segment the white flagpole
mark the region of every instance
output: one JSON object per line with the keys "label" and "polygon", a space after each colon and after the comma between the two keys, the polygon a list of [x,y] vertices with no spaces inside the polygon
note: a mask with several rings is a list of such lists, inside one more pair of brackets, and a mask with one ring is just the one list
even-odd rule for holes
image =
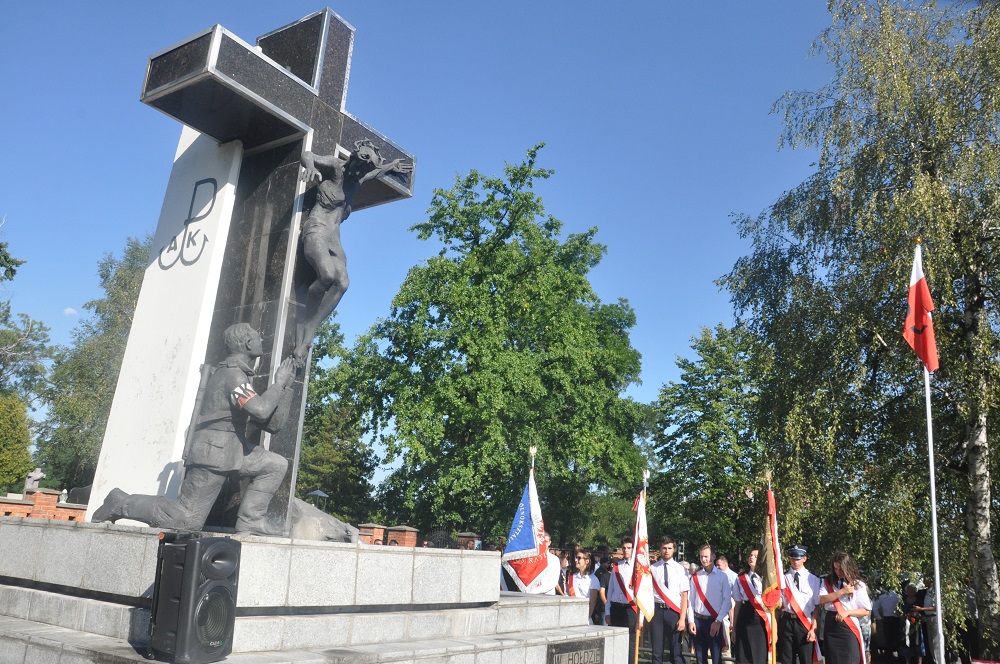
{"label": "white flagpole", "polygon": [[943,632],[943,602],[941,591],[938,531],[936,499],[935,464],[931,412],[930,376],[925,364],[923,367],[925,394],[930,480],[930,493],[932,528],[932,539],[933,553],[937,642],[938,646],[935,658],[939,664],[945,664],[944,649],[945,644]]}

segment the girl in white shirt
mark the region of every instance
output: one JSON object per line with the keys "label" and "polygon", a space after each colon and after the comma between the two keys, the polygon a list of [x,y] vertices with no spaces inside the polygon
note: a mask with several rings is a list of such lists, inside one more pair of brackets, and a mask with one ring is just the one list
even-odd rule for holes
{"label": "girl in white shirt", "polygon": [[853,558],[845,552],[836,552],[831,563],[831,573],[822,580],[820,602],[826,610],[825,625],[824,652],[827,664],[865,664],[864,645],[859,619],[870,614],[872,605],[866,586],[861,578]]}
{"label": "girl in white shirt", "polygon": [[588,616],[593,616],[600,588],[600,583],[597,577],[593,572],[593,566],[592,555],[590,551],[582,549],[575,554],[575,572],[567,577],[566,594],[571,597],[589,598],[589,607]]}

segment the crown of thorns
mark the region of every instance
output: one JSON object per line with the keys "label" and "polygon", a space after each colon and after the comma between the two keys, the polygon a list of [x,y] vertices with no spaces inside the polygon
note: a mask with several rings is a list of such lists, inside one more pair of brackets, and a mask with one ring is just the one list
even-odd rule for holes
{"label": "crown of thorns", "polygon": [[354,143],[355,151],[356,151],[363,147],[368,147],[372,149],[377,156],[381,157],[380,151],[376,145],[369,139],[365,138],[359,140]]}

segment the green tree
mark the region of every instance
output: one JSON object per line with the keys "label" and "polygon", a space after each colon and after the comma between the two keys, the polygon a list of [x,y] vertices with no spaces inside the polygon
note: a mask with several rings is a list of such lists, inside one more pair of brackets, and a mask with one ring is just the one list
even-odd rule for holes
{"label": "green tree", "polygon": [[325,511],[345,521],[357,524],[368,520],[374,507],[371,478],[377,465],[377,456],[363,438],[357,407],[341,394],[345,391],[341,384],[344,373],[340,363],[344,355],[343,338],[338,325],[330,319],[320,326],[312,351],[312,363],[296,486],[297,496],[304,500],[309,492],[319,489],[330,496],[325,503]]}
{"label": "green tree", "polygon": [[958,582],[971,570],[982,626],[996,655],[1000,592],[994,555],[989,470],[993,463],[986,430],[995,417],[998,380],[998,278],[1000,267],[997,182],[1000,176],[1000,8],[996,3],[937,5],[867,0],[832,1],[833,26],[817,42],[834,68],[833,82],[816,93],[791,93],[783,99],[787,144],[818,149],[816,172],[758,217],[738,220],[741,235],[753,239],[753,249],[723,281],[751,328],[775,353],[775,372],[761,390],[768,400],[762,436],[768,439],[785,503],[818,509],[824,548],[838,543],[855,547],[871,566],[929,569],[930,541],[921,383],[915,358],[900,337],[914,241],[922,237],[927,247],[925,266],[939,309],[934,320],[942,363],[934,382],[939,498],[945,579]]}
{"label": "green tree", "polygon": [[21,490],[28,472],[33,468],[31,455],[29,451],[30,439],[27,410],[25,405],[15,394],[0,392],[0,489]]}
{"label": "green tree", "polygon": [[148,265],[151,237],[141,239],[129,238],[120,259],[108,253],[98,264],[98,273],[104,296],[83,305],[92,314],[74,330],[72,346],[59,348],[43,395],[49,411],[40,428],[36,459],[48,476],[44,481],[47,485],[61,488],[84,486],[92,482],[145,269]]}
{"label": "green tree", "polygon": [[[578,510],[578,517],[574,524],[581,529],[574,531],[580,533],[575,541],[586,547],[594,549],[601,545],[606,545],[612,549],[618,546],[623,535],[631,534],[635,519],[633,508],[635,497],[608,492],[591,492]],[[570,544],[570,540],[556,539],[559,544]],[[546,517],[546,523],[550,520]]]}
{"label": "green tree", "polygon": [[[44,362],[49,356],[47,327],[24,314],[14,315],[9,301],[0,301],[0,488],[20,489],[32,463],[30,451],[30,421],[26,406],[31,400],[46,369]],[[8,243],[0,241],[0,282],[12,280],[18,267],[25,262],[10,255]]]}
{"label": "green tree", "polygon": [[[16,258],[9,252],[9,244],[6,242],[0,242],[0,282],[5,281],[13,280],[18,267],[24,264],[24,261]],[[0,228],[4,224],[5,218],[0,221]]]}
{"label": "green tree", "polygon": [[561,223],[547,214],[532,185],[552,173],[535,166],[539,146],[530,150],[524,163],[506,166],[502,179],[473,171],[433,197],[428,220],[413,226],[422,240],[435,238],[443,245],[439,254],[411,269],[393,301],[390,315],[361,337],[345,362],[365,427],[386,448],[388,461],[402,461],[380,487],[379,496],[384,515],[423,528],[471,529],[492,538],[504,537],[527,478],[530,446],[538,449],[537,479],[547,526],[567,540],[580,538],[586,516],[579,511],[591,489],[638,488],[641,455],[633,439],[645,413],[642,406],[620,395],[639,375],[640,361],[627,336],[636,319],[626,301],[604,305],[593,291],[586,276],[606,252],[594,239],[596,229],[559,239]]}
{"label": "green tree", "polygon": [[51,357],[49,343],[48,328],[40,322],[32,319],[26,314],[14,314],[9,302],[0,300],[0,390],[17,392],[22,400],[30,401],[40,387],[46,373],[45,361]]}
{"label": "green tree", "polygon": [[760,542],[761,512],[766,509],[763,492],[767,487],[763,472],[766,449],[756,432],[754,419],[757,413],[759,364],[766,355],[745,327],[728,328],[720,324],[713,329],[703,328],[691,345],[698,359],[677,359],[681,380],[663,385],[655,406],[657,417],[655,448],[664,472],[653,476],[649,493],[650,522],[660,531],[673,533],[679,540],[695,546],[708,542],[728,554],[735,566],[749,546]]}
{"label": "green tree", "polygon": [[[25,314],[14,315],[9,301],[0,301],[0,391],[17,390],[22,400],[30,401],[33,394],[46,370],[44,362],[49,356],[48,338],[48,328],[41,323],[33,320]],[[8,242],[0,242],[0,282],[13,280],[18,267],[25,263],[19,259],[10,254]]]}

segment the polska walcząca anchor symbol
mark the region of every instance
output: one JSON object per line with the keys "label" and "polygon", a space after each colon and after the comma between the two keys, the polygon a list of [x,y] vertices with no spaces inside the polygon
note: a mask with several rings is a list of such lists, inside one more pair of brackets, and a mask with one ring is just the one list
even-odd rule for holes
{"label": "polska walcz\u0105ca anchor symbol", "polygon": [[[191,201],[187,218],[184,223],[183,232],[172,239],[169,245],[160,249],[157,261],[162,270],[171,269],[179,260],[182,265],[189,266],[198,261],[208,243],[208,238],[202,235],[200,248],[197,239],[201,229],[191,229],[190,225],[207,217],[213,209],[217,191],[217,180],[213,178],[208,178],[197,181],[194,185]],[[213,191],[209,203],[208,210],[197,216],[192,216],[199,188],[203,185],[211,185]],[[192,257],[187,256],[189,247],[197,248],[197,254]],[[173,253],[177,254],[169,263],[164,263],[164,254],[168,256]]]}

